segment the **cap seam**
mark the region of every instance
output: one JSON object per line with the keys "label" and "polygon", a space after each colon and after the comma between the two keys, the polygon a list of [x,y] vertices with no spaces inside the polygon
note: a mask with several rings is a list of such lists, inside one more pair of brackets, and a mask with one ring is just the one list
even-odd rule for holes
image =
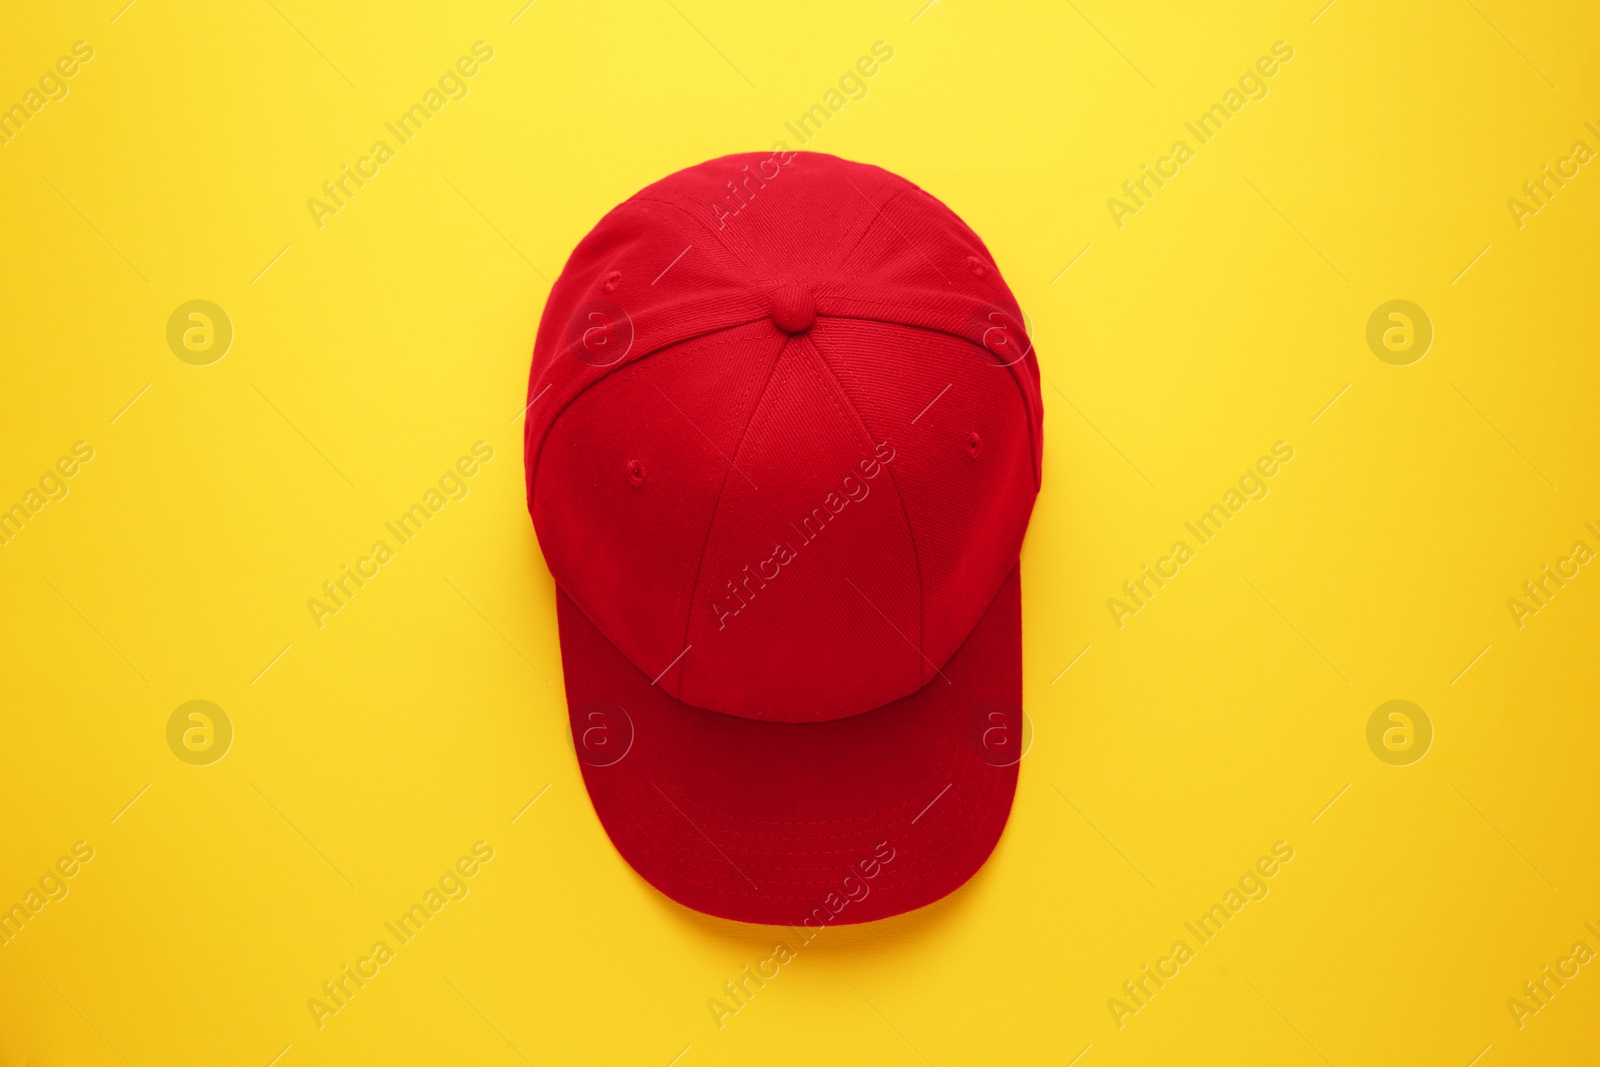
{"label": "cap seam", "polygon": [[[617,387],[643,371],[642,364],[648,359],[660,357],[666,350],[686,342],[674,342],[643,355],[586,386],[577,394],[558,412],[552,416],[546,438],[553,432],[556,425],[579,399],[585,397],[593,390],[600,387],[608,389]],[[580,598],[570,589],[568,584],[552,568],[551,573],[556,583],[595,628],[623,657],[627,662],[642,673],[648,673],[632,660],[600,620],[584,606]],[[730,327],[687,339],[693,340],[737,329],[753,323],[743,323],[735,327]],[[536,488],[538,469],[537,464],[532,476],[532,485]],[[685,353],[673,353],[668,359],[677,359]],[[530,492],[530,501],[535,496],[537,492]],[[692,617],[692,601],[689,609]],[[779,354],[783,351],[780,345]],[[541,443],[540,456],[543,447]]]}
{"label": "cap seam", "polygon": [[[534,450],[533,468],[528,475],[530,511],[534,495],[544,447],[555,427],[575,403],[603,384],[619,381],[617,375],[635,369],[646,360],[660,355],[665,350],[690,342],[740,329],[766,320],[767,316],[763,314],[730,325],[720,326],[703,332],[663,341],[654,347],[644,351],[613,368],[608,368],[607,373],[586,384],[564,403],[559,410],[549,416],[543,433]],[[525,442],[525,451],[532,442]],[[558,351],[557,358],[563,353]]]}
{"label": "cap seam", "polygon": [[[787,338],[779,346],[761,386],[757,391],[739,438],[735,443],[707,524],[689,593],[683,639],[685,646],[689,645],[689,636],[694,627],[699,584],[709,543],[737,458],[779,366],[792,340]],[[684,693],[686,688],[687,657],[679,663],[678,680],[678,693]]]}
{"label": "cap seam", "polygon": [[695,212],[688,210],[683,203],[657,196],[640,196],[635,197],[641,202],[659,205],[675,212],[692,225],[699,228],[724,251],[731,255],[745,269],[755,271],[757,266],[738,249],[732,246],[721,237],[722,230],[711,228],[709,222],[701,217]]}
{"label": "cap seam", "polygon": [[900,182],[900,186],[882,205],[874,204],[869,196],[862,194],[874,212],[846,251],[839,257],[832,270],[820,284],[826,284],[835,280],[848,264],[851,258],[871,233],[875,226],[884,219],[884,210],[916,187],[902,178],[889,172],[885,171],[890,180],[884,184],[891,184],[896,181]]}
{"label": "cap seam", "polygon": [[[994,266],[997,281],[1008,295],[1015,301],[1015,297],[1006,281],[995,258],[979,236],[951,209],[936,197],[910,181],[891,172],[886,172],[903,183],[904,187],[895,196],[891,197],[880,206],[876,206],[877,212],[874,217],[874,222],[880,221],[885,217],[887,209],[907,193],[913,191],[921,193],[934,209],[944,214],[959,227],[969,233],[988,257]],[[1042,484],[1042,448],[1034,433],[1032,417],[1032,412],[1030,409],[1028,423],[1029,427],[1030,443],[1036,457],[1035,464],[1035,486]],[[1023,393],[1024,399],[1028,401],[1028,393],[1015,368],[1015,364],[1010,364],[1007,368]],[[852,256],[861,245],[872,228],[870,223],[849,253]],[[828,280],[831,281],[844,269],[845,261],[841,261],[839,268]],[[895,306],[867,300],[861,302],[883,306]],[[1042,398],[1039,406],[1042,413]]]}
{"label": "cap seam", "polygon": [[[1039,444],[1034,425],[1034,404],[1024,381],[1015,368],[1025,360],[1026,356],[1010,364],[996,364],[997,368],[1006,370],[1016,386],[1023,404],[1029,439],[1030,459],[1034,468],[1036,493],[1041,481],[1042,456],[1038,449]],[[939,327],[907,322],[897,318],[877,318],[860,315],[842,314],[825,314],[818,312],[818,321],[825,319],[870,322],[913,330],[923,330],[942,334],[976,346],[972,339],[964,334]],[[860,297],[850,296],[845,298],[855,303],[893,311],[906,309],[907,305],[893,304]],[[1042,418],[1042,399],[1038,406]],[[1033,351],[1030,337],[1030,356]]]}
{"label": "cap seam", "polygon": [[[680,219],[670,223],[679,236],[686,236],[682,228],[682,223],[687,222],[709,234],[723,250],[733,254],[740,264],[748,268],[749,262],[716,236],[716,231],[710,230],[709,225],[684,208],[681,204],[654,196],[646,196],[642,190],[605,213],[597,227],[631,204],[649,204],[672,210]],[[528,477],[530,511],[540,461],[544,446],[555,424],[579,397],[583,396],[598,383],[612,378],[615,371],[609,371],[583,387],[549,418],[545,425],[544,432],[534,450],[534,466]],[[699,334],[664,341],[653,349],[642,352],[615,369],[620,370],[625,366],[632,366],[665,348],[762,320],[764,314],[729,326],[725,326]],[[529,439],[535,421],[530,418],[525,421],[524,450],[535,443]],[[550,358],[550,364],[567,353],[566,348],[558,343]],[[546,310],[555,295],[555,286],[546,298]],[[558,287],[566,274],[564,269],[556,283]],[[532,380],[528,391],[532,393]]]}
{"label": "cap seam", "polygon": [[[918,613],[917,676],[919,689],[933,679],[931,675],[924,677],[926,622],[926,593],[919,549],[904,498],[900,492],[891,464],[884,463],[884,468],[888,473],[913,557],[916,570],[919,605]],[[829,362],[816,338],[807,336],[811,347],[823,369],[831,380],[835,391],[844,401],[871,447],[876,443],[870,429]]]}
{"label": "cap seam", "polygon": [[[740,250],[722,239],[720,230],[712,229],[709,222],[685,207],[682,203],[654,196],[636,195],[635,199],[671,208],[707,234],[748,269],[755,273],[772,273],[770,264],[758,264]],[[885,185],[899,182],[900,188],[881,205],[873,204],[869,196],[866,201],[874,208],[874,214],[849,246],[832,265],[832,269],[819,284],[831,281],[843,270],[850,258],[882,217],[883,208],[917,187],[900,176],[875,167],[886,177]],[[827,156],[827,153],[796,152],[796,156]]]}
{"label": "cap seam", "polygon": [[[880,205],[872,202],[870,197],[866,197],[870,206],[874,208],[874,214],[868,224],[844,258],[840,262],[830,281],[848,265],[849,258],[855,254],[878,223],[888,222],[887,209],[912,192],[925,192],[913,183],[896,175],[890,175],[902,183],[901,187]],[[896,227],[892,227],[945,281],[947,287],[953,284],[921,250],[914,242]]]}

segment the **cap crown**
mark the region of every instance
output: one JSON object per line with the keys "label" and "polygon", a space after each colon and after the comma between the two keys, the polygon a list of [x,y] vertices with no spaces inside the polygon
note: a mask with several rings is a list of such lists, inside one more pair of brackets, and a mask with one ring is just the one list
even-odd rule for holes
{"label": "cap crown", "polygon": [[689,704],[751,719],[798,722],[836,719],[878,707],[936,681],[1014,566],[1039,483],[1042,426],[1038,372],[1019,310],[982,242],[946,206],[889,171],[816,153],[728,155],[652,184],[609,213],[575,249],[548,300],[535,347],[526,430],[528,499],[541,546],[557,583],[630,662],[670,694]]}

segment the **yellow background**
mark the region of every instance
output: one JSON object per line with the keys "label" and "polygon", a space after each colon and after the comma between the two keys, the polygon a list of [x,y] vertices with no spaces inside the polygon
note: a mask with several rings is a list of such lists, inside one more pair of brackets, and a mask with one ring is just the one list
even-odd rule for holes
{"label": "yellow background", "polygon": [[[11,6],[0,39],[0,105],[17,101],[79,39],[96,54],[0,154],[4,384],[0,397],[0,505],[10,507],[79,439],[96,455],[0,554],[5,691],[0,734],[0,905],[18,900],[79,839],[96,855],[0,954],[0,1065],[460,1063],[857,1063],[1572,1064],[1592,1062],[1600,1036],[1600,963],[1591,962],[1519,1030],[1505,1003],[1600,924],[1596,701],[1600,574],[1592,563],[1519,630],[1505,602],[1600,523],[1594,319],[1600,176],[1592,162],[1519,230],[1505,202],[1600,123],[1600,14],[1584,3],[1294,4],[804,4],[784,13],[710,0],[600,7],[556,1],[410,5],[105,3]],[[590,810],[567,734],[551,588],[523,504],[518,412],[547,281],[601,214],[650,180],[714,155],[768,148],[880,39],[895,55],[807,147],[890,167],[942,198],[985,238],[1033,323],[1046,402],[1046,478],[1024,552],[1026,705],[1036,730],[1004,840],[964,889],[920,913],[821,935],[719,1031],[705,1003],[789,933],[700,917],[659,896],[619,860]],[[319,1031],[305,1005],[478,839],[496,849],[470,888]],[[319,631],[304,604],[479,439],[496,455],[428,528]],[[338,215],[316,228],[305,204],[480,39],[495,57]],[[1116,227],[1105,204],[1280,39],[1295,57],[1140,213]],[[1105,605],[1279,439],[1296,457],[1122,629]],[[1280,839],[1296,858],[1120,1030],[1106,1005]],[[1391,367],[1366,347],[1367,316],[1391,298],[1424,307],[1436,337],[1419,363]],[[220,763],[190,767],[166,746],[167,718],[191,698],[222,706],[237,734]],[[1419,704],[1436,732],[1421,762],[1391,767],[1367,748],[1367,717],[1391,698]],[[192,367],[167,348],[167,317],[192,298],[224,307],[236,336],[220,362]]]}

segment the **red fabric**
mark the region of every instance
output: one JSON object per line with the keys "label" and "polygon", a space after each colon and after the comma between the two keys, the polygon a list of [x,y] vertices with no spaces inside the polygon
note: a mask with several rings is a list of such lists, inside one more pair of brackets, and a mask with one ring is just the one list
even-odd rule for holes
{"label": "red fabric", "polygon": [[[669,895],[720,915],[773,914],[782,893],[700,884],[672,873],[702,870],[702,863],[667,862],[650,842],[672,839],[645,819],[669,781],[684,786],[681,804],[738,837],[762,832],[773,849],[810,839],[823,867],[840,861],[821,815],[874,827],[891,822],[967,740],[948,732],[991,701],[1020,704],[1020,623],[1015,611],[980,643],[976,628],[1004,605],[1039,482],[1042,424],[1037,365],[1016,304],[983,244],[946,206],[883,169],[809,152],[722,157],[664,178],[609,213],[574,251],[546,306],[534,352],[525,439],[530,514],[559,590],[569,706],[605,699],[651,723],[648,754],[627,760],[655,777],[620,787],[632,771],[612,772],[594,802],[623,855]],[[947,833],[956,858],[915,880],[929,894],[881,893],[912,908],[954,888],[986,857],[1009,809],[1011,789],[989,774],[967,799],[990,805]],[[897,771],[876,768],[850,745],[879,746],[884,722],[899,724]],[[764,798],[748,817],[767,829],[738,829],[740,793],[723,790],[746,776]],[[777,758],[804,751],[811,771],[768,778],[751,764]],[[808,894],[826,873],[795,857],[789,871]],[[994,665],[960,664],[965,685],[952,687],[952,671],[977,643]],[[666,769],[667,752],[699,771],[688,778]],[[693,734],[709,760],[696,763],[683,744]],[[777,862],[752,838],[752,865]],[[822,797],[806,781],[833,782]]]}
{"label": "red fabric", "polygon": [[557,594],[562,653],[573,733],[587,789],[602,826],[633,869],[668,896],[697,911],[746,922],[813,926],[858,923],[896,915],[939,899],[963,884],[989,857],[1009,816],[1018,770],[1012,750],[1021,743],[1020,580],[1014,568],[976,629],[933,681],[911,696],[858,716],[805,725],[730,717],[676,701],[621,655],[565,594]]}

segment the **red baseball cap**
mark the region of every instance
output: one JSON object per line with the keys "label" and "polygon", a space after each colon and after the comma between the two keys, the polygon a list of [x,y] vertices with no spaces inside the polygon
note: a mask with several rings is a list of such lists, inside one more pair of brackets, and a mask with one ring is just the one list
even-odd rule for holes
{"label": "red baseball cap", "polygon": [[528,506],[553,579],[574,748],[599,821],[633,870],[672,899],[704,913],[748,922],[816,926],[881,919],[931,903],[962,885],[994,850],[1010,811],[1023,742],[1019,552],[1040,481],[1043,424],[1038,370],[1018,307],[983,243],[950,209],[911,183],[881,168],[814,153],[781,151],[720,157],[665,177],[614,208],[577,246],[549,297],[534,347],[525,433]]}

